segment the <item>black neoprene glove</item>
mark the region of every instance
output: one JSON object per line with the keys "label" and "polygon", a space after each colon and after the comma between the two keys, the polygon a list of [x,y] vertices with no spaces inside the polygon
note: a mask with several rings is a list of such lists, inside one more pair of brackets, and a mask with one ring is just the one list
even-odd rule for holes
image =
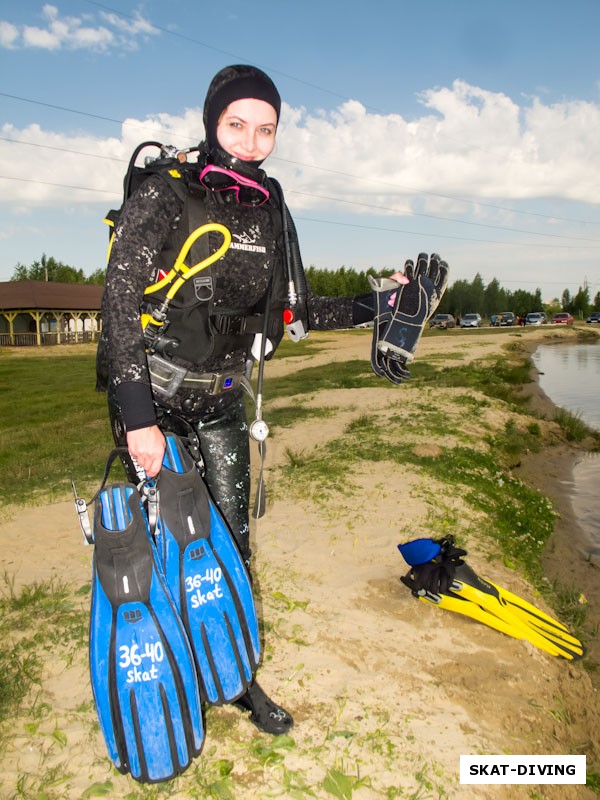
{"label": "black neoprene glove", "polygon": [[445,290],[448,279],[448,265],[436,254],[419,253],[416,265],[411,259],[405,262],[405,275],[410,281],[406,284],[401,284],[390,278],[369,278],[374,297],[374,329],[371,359],[373,371],[398,385],[411,376],[406,365],[413,360],[417,345],[427,321],[435,311]]}
{"label": "black neoprene glove", "polygon": [[439,540],[442,548],[439,555],[427,563],[412,567],[410,571],[400,580],[415,594],[424,591],[433,594],[448,593],[455,576],[456,568],[464,563],[463,557],[467,554],[465,550],[455,546],[452,537],[448,537]]}

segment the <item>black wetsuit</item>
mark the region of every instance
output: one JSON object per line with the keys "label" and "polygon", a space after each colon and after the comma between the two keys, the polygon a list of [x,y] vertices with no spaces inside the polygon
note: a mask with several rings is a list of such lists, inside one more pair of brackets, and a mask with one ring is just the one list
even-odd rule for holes
{"label": "black wetsuit", "polygon": [[[125,443],[125,432],[157,424],[163,429],[177,427],[177,417],[183,417],[197,432],[206,469],[205,478],[211,493],[229,525],[245,560],[250,558],[248,513],[250,486],[250,462],[247,424],[242,387],[216,396],[196,389],[182,388],[169,400],[153,395],[140,319],[140,310],[146,287],[157,281],[157,270],[162,267],[168,270],[172,264],[160,264],[161,253],[173,231],[185,223],[181,218],[184,202],[160,176],[149,177],[127,202],[116,230],[108,270],[102,309],[103,328],[98,353],[99,388],[108,390],[110,411],[115,440]],[[237,205],[232,192],[214,194],[208,192],[204,198],[207,220],[224,224],[232,233],[232,246],[213,268],[213,312],[258,305],[265,296],[275,270],[285,270],[282,247],[275,234],[277,209],[270,202],[258,208]],[[315,329],[349,328],[354,323],[352,298],[308,297],[308,327]],[[219,347],[192,366],[205,372],[244,372],[252,341],[233,336],[227,348],[221,336]],[[222,241],[219,233],[210,234],[210,250],[215,251]]]}

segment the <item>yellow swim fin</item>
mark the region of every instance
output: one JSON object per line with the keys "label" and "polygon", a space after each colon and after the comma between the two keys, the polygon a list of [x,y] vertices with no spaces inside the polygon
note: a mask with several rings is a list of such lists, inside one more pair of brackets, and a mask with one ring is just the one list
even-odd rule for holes
{"label": "yellow swim fin", "polygon": [[[575,660],[581,658],[584,652],[580,643],[575,639],[573,645],[553,638],[524,624],[515,617],[499,617],[477,602],[453,591],[445,594],[434,595],[424,591],[418,593],[419,599],[426,602],[473,619],[513,638],[520,640],[525,640],[554,657],[562,657],[568,660]],[[451,588],[455,588],[460,592],[464,585],[457,583]]]}
{"label": "yellow swim fin", "polygon": [[557,652],[553,654],[572,660],[581,658],[585,651],[581,642],[569,632],[564,625],[533,605],[507,590],[481,578],[466,563],[457,567],[454,581],[451,586],[452,593],[479,606],[489,613],[503,620],[509,625],[517,628],[521,627],[530,632],[527,636],[518,638],[527,638],[534,644],[549,652],[554,648]]}
{"label": "yellow swim fin", "polygon": [[565,625],[516,595],[478,576],[464,561],[465,551],[455,546],[453,537],[448,536],[438,540],[420,539],[400,545],[399,550],[412,569],[401,579],[420,600],[471,618],[516,639],[527,640],[535,646],[553,656],[573,660],[582,658],[585,653],[582,643],[570,633]]}

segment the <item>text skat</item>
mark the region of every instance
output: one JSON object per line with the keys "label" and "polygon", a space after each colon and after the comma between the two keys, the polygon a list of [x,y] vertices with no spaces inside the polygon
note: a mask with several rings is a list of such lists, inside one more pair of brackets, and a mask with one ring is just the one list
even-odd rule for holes
{"label": "text skat", "polygon": [[[220,599],[224,597],[220,584],[222,580],[222,571],[219,567],[212,569],[207,569],[204,575],[197,574],[192,577],[187,577],[185,581],[186,593],[190,596],[189,601],[192,608],[196,609],[206,604]],[[207,591],[202,591],[204,582],[210,584],[212,588]]]}
{"label": "text skat", "polygon": [[508,764],[480,765],[473,764],[469,768],[469,774],[472,776],[487,776],[492,777],[505,776],[511,774],[515,774],[519,776],[572,776],[576,774],[576,766],[571,764],[534,764],[528,765],[522,764],[512,767]]}
{"label": "text skat", "polygon": [[[130,684],[146,682],[155,680],[160,676],[156,664],[164,661],[164,650],[162,642],[158,641],[153,643],[147,642],[143,651],[141,653],[137,644],[130,646],[124,645],[119,648],[120,655],[119,668],[127,670],[126,684]],[[149,669],[142,667],[144,659],[148,659],[152,665]]]}

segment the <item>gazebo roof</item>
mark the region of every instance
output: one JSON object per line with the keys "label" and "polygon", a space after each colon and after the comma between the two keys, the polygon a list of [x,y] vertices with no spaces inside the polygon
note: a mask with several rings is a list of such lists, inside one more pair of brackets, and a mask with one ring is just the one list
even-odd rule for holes
{"label": "gazebo roof", "polygon": [[100,310],[102,296],[105,288],[100,285],[64,283],[27,280],[21,281],[0,282],[0,311],[29,310],[55,310],[88,311]]}

